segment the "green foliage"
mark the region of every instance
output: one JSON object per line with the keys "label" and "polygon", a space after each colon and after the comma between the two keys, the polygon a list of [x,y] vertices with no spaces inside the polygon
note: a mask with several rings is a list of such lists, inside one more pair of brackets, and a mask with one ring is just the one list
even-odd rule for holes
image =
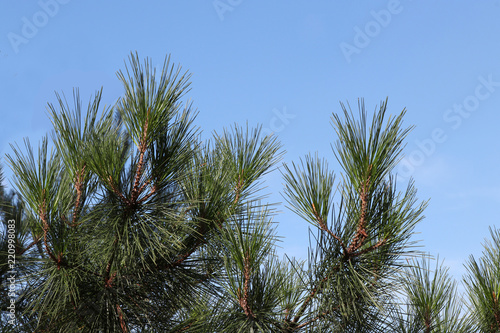
{"label": "green foliage", "polygon": [[[411,182],[404,194],[397,193],[395,183],[390,175],[401,153],[403,141],[409,130],[400,129],[404,111],[394,119],[389,119],[385,125],[386,103],[382,103],[370,126],[366,122],[367,117],[363,102],[359,102],[359,122],[352,112],[343,106],[344,120],[335,114],[332,119],[333,126],[338,135],[335,154],[342,168],[342,181],[335,185],[334,173],[328,170],[326,161],[310,155],[299,165],[285,166],[285,196],[291,208],[318,229],[315,252],[310,261],[308,294],[289,325],[297,327],[310,324],[318,320],[328,323],[330,331],[376,331],[383,330],[385,318],[384,309],[392,291],[398,286],[395,279],[397,270],[402,264],[399,257],[412,253],[408,243],[415,225],[421,220],[425,204],[416,205],[416,192]],[[335,208],[334,199],[337,192],[341,202]]]}
{"label": "green foliage", "polygon": [[403,274],[402,279],[402,285],[404,289],[404,293],[407,298],[407,306],[404,312],[406,319],[400,318],[401,325],[397,332],[430,332],[434,333],[443,332],[471,332],[471,328],[469,320],[466,316],[462,316],[463,308],[463,304],[457,293],[457,284],[450,276],[446,267],[437,259],[434,271],[430,266],[430,257],[422,256],[419,260],[413,259],[410,265]]}
{"label": "green foliage", "polygon": [[[411,239],[415,225],[422,219],[426,202],[418,202],[413,181],[402,192],[397,190],[393,170],[401,156],[405,139],[411,128],[401,126],[405,111],[394,117],[387,117],[387,101],[382,102],[370,121],[361,99],[357,116],[341,103],[343,114],[331,117],[338,141],[332,146],[341,170],[334,172],[328,168],[328,160],[311,153],[298,162],[283,165],[284,195],[290,209],[311,224],[311,245],[307,261],[277,256],[276,205],[267,203],[262,178],[276,167],[283,155],[281,144],[274,136],[263,136],[260,130],[235,125],[203,143],[194,122],[196,112],[182,99],[189,90],[191,76],[166,58],[161,72],[156,72],[148,58],[143,62],[133,53],[124,69],[117,74],[126,92],[113,108],[101,106],[102,90],[97,91],[84,108],[77,89],[70,104],[63,95],[57,95],[58,103],[47,105],[53,126],[51,140],[44,136],[36,152],[27,138],[23,148],[14,144],[7,160],[14,174],[15,191],[6,192],[0,182],[2,232],[0,240],[1,332],[282,332],[471,332],[474,324],[480,332],[497,332],[500,255],[500,235],[492,230],[493,240],[478,263],[471,257],[466,282],[469,287],[471,316],[464,316],[456,286],[442,265],[437,265],[433,275],[427,260],[404,260],[418,254]],[[8,324],[8,253],[15,251],[17,276],[15,327]],[[14,248],[9,248],[8,220],[15,220]]]}
{"label": "green foliage", "polygon": [[500,332],[500,230],[496,229],[490,229],[492,240],[485,243],[484,246],[483,256],[477,261],[472,255],[466,266],[468,272],[464,278],[467,289],[470,302],[470,310],[475,323],[477,323],[477,331],[492,333]]}

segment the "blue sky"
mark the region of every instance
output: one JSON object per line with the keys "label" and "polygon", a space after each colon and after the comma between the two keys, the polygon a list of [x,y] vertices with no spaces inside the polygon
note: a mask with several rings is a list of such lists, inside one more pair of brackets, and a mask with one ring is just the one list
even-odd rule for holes
{"label": "blue sky", "polygon": [[[407,108],[405,126],[416,125],[407,142],[405,161],[397,170],[401,181],[413,176],[421,200],[430,199],[425,219],[417,228],[424,249],[443,258],[458,279],[464,271],[462,264],[469,255],[480,255],[484,238],[489,236],[488,226],[499,226],[497,210],[500,205],[500,129],[500,1],[437,1],[424,3],[415,1],[258,1],[237,0],[195,1],[112,1],[41,0],[37,1],[4,1],[0,3],[0,154],[11,153],[9,143],[22,141],[25,136],[35,143],[52,128],[45,111],[46,102],[55,102],[54,90],[71,97],[72,87],[79,87],[84,101],[103,85],[105,103],[113,104],[123,91],[115,74],[131,51],[138,51],[141,57],[151,57],[159,66],[167,53],[193,75],[189,96],[200,113],[196,121],[207,136],[233,124],[262,124],[264,128],[275,131],[286,149],[285,162],[296,161],[309,152],[316,152],[330,160],[330,169],[341,171],[329,146],[336,138],[329,122],[332,112],[340,112],[339,100],[355,107],[360,96],[370,112],[387,96],[389,113],[396,114]],[[277,216],[279,234],[284,236],[281,253],[306,258],[308,225],[282,206],[283,213]],[[281,181],[279,171],[267,177],[271,201],[280,201]]]}

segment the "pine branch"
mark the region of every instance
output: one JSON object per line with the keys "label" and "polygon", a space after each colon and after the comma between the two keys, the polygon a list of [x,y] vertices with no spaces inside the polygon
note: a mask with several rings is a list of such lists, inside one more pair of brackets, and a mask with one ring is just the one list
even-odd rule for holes
{"label": "pine branch", "polygon": [[367,209],[369,197],[369,189],[371,174],[372,167],[371,163],[368,168],[368,176],[366,180],[362,185],[360,192],[361,208],[361,213],[356,232],[355,236],[349,247],[347,251],[348,254],[351,254],[358,250],[363,244],[368,235],[366,231],[366,219]]}
{"label": "pine branch", "polygon": [[111,188],[114,193],[121,199],[122,203],[128,206],[130,205],[130,202],[123,194],[115,185],[114,183],[111,175],[109,175],[108,178],[108,184]]}
{"label": "pine branch", "polygon": [[148,146],[148,139],[147,134],[150,116],[151,108],[149,108],[147,112],[141,139],[138,147],[139,151],[139,160],[137,166],[134,183],[133,189],[131,195],[131,202],[135,203],[138,197],[142,191],[141,191],[144,187],[139,188],[140,180],[142,175],[145,162],[144,161],[144,156]]}
{"label": "pine branch", "polygon": [[251,275],[251,271],[249,254],[247,251],[244,258],[244,280],[243,293],[238,294],[239,303],[243,310],[246,316],[251,319],[256,318],[249,304],[249,294],[248,294]]}
{"label": "pine branch", "polygon": [[116,304],[116,309],[118,313],[119,317],[120,326],[123,333],[128,333],[127,326],[123,317],[123,314],[121,308],[119,304]]}
{"label": "pine branch", "polygon": [[183,327],[176,331],[177,332],[182,332],[186,331],[191,328],[192,324],[192,323],[188,324],[187,326]]}
{"label": "pine branch", "polygon": [[[303,328],[324,317],[330,313],[330,311],[326,311],[326,312],[321,313],[314,318],[295,327],[296,330]],[[338,308],[334,309],[337,310],[338,310]]]}
{"label": "pine branch", "polygon": [[39,235],[41,236],[36,237],[29,245],[22,250],[17,253],[16,254],[20,256],[22,255],[32,247],[37,244],[38,244],[41,239],[42,239],[43,235]]}
{"label": "pine branch", "polygon": [[366,253],[376,250],[377,248],[386,244],[387,240],[386,238],[380,240],[375,244],[358,252],[354,252],[348,253],[347,257],[352,257],[359,256]]}
{"label": "pine branch", "polygon": [[[157,186],[155,185],[153,185],[149,193],[137,202],[139,203],[137,204],[141,204],[151,197],[151,196],[157,192]],[[146,182],[145,182],[139,191],[140,192],[142,192],[143,188],[149,184],[149,180]]]}
{"label": "pine branch", "polygon": [[496,321],[497,327],[497,328],[500,332],[500,304],[498,295],[494,292],[496,291],[492,291],[493,301],[494,305],[493,314]]}
{"label": "pine branch", "polygon": [[77,197],[75,203],[73,217],[72,222],[70,226],[74,227],[78,224],[77,223],[81,209],[81,200],[83,188],[83,178],[86,166],[85,164],[84,164],[81,170],[76,176],[75,183],[74,187],[75,187],[77,193]]}
{"label": "pine branch", "polygon": [[194,243],[188,251],[178,256],[177,260],[172,263],[167,264],[164,268],[168,270],[176,267],[180,265],[194,253],[200,246],[206,242],[205,237],[206,234],[209,230],[207,223],[203,220],[204,216],[200,216],[201,221],[197,229],[195,236],[191,235],[188,243],[195,239]]}
{"label": "pine branch", "polygon": [[112,247],[113,247],[111,256],[106,266],[104,278],[104,286],[107,288],[111,288],[113,280],[116,275],[116,271],[113,276],[110,276],[110,273],[112,265],[114,261],[117,246],[119,238],[117,234],[113,243]]}
{"label": "pine branch", "polygon": [[[44,240],[44,244],[46,252],[49,256],[57,265],[58,269],[60,268],[60,259],[56,258],[50,249],[49,245],[48,244],[48,239],[47,235],[49,230],[49,227],[47,219],[46,204],[46,198],[44,198],[42,203],[39,208],[39,216],[42,222],[42,226],[44,234],[43,235]],[[42,197],[45,197],[45,189],[43,189],[42,192]]]}
{"label": "pine branch", "polygon": [[183,254],[179,255],[178,259],[172,263],[170,263],[164,266],[164,269],[168,270],[176,267],[179,266],[193,254],[203,242],[199,241],[187,252]]}
{"label": "pine branch", "polygon": [[329,276],[327,276],[320,280],[317,286],[311,291],[309,295],[306,299],[302,304],[294,318],[293,317],[292,323],[294,324],[298,323],[298,322],[302,316],[309,305],[309,304],[314,298],[318,292],[322,288],[322,284],[326,282],[328,280]]}
{"label": "pine branch", "polygon": [[431,325],[432,323],[430,310],[425,313],[425,322],[424,324],[426,328],[425,331],[425,333],[431,333]]}
{"label": "pine branch", "polygon": [[235,188],[235,194],[236,192],[235,198],[233,204],[236,204],[239,200],[242,188],[243,188],[244,182],[243,175],[243,171],[242,169],[241,174],[238,175],[238,179],[237,184]]}
{"label": "pine branch", "polygon": [[338,236],[330,230],[319,214],[316,209],[314,203],[312,205],[313,213],[319,225],[321,230],[325,231],[332,237],[339,242],[343,250],[344,254],[348,254],[348,250],[340,237]]}

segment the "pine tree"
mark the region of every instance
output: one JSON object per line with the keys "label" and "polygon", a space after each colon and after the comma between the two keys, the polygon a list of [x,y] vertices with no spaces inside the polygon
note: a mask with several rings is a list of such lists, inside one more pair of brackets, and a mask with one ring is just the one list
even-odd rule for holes
{"label": "pine tree", "polygon": [[148,59],[142,64],[137,54],[133,54],[124,72],[120,71],[117,75],[124,85],[125,94],[113,108],[102,108],[101,91],[97,92],[84,111],[78,92],[74,92],[74,104],[70,105],[63,96],[58,96],[58,104],[48,106],[53,126],[53,148],[49,149],[49,138],[43,138],[36,155],[28,140],[24,152],[18,145],[12,146],[14,154],[6,156],[14,174],[14,184],[25,205],[31,244],[23,245],[17,254],[30,269],[30,273],[20,275],[23,292],[16,302],[26,305],[23,312],[16,313],[24,331],[51,332],[175,332],[187,329],[192,323],[192,314],[216,297],[224,277],[222,259],[227,251],[220,238],[248,218],[266,219],[269,212],[259,201],[259,180],[280,158],[280,144],[273,138],[260,136],[259,131],[239,128],[216,135],[210,144],[201,143],[198,129],[193,126],[194,112],[191,105],[181,102],[189,87],[189,74],[170,64],[168,57],[158,78]]}
{"label": "pine tree", "polygon": [[[113,107],[101,106],[102,89],[96,92],[85,108],[76,89],[70,104],[63,95],[57,95],[58,103],[47,107],[55,130],[41,141],[36,153],[27,138],[24,149],[14,144],[7,160],[14,174],[15,191],[6,193],[0,183],[3,231],[0,243],[2,260],[0,264],[2,327],[4,332],[267,332],[473,332],[498,332],[498,322],[499,236],[496,232],[479,264],[471,257],[466,282],[469,289],[471,315],[459,316],[467,310],[457,295],[456,285],[440,263],[432,274],[427,256],[421,258],[411,234],[422,217],[427,202],[418,202],[413,181],[400,193],[393,170],[401,157],[405,139],[411,129],[402,127],[405,110],[396,116],[387,116],[387,99],[370,118],[361,99],[356,113],[342,103],[342,115],[332,115],[332,127],[339,138],[332,147],[341,170],[335,173],[328,168],[328,160],[311,153],[300,161],[283,165],[284,197],[290,209],[310,224],[310,247],[307,261],[288,257],[281,259],[277,256],[276,209],[263,192],[263,176],[277,167],[284,151],[275,136],[262,136],[259,128],[233,126],[204,142],[194,122],[196,111],[183,99],[190,88],[190,75],[166,58],[161,73],[156,72],[149,59],[141,62],[138,55],[132,53],[123,71],[117,72],[126,92]],[[16,254],[16,326],[5,324],[8,314],[8,249]],[[9,241],[8,220],[15,220],[14,241]]]}
{"label": "pine tree", "polygon": [[[361,99],[357,118],[349,108],[342,105],[344,119],[333,114],[332,123],[338,138],[333,150],[342,169],[341,178],[336,184],[334,173],[328,170],[326,160],[310,155],[298,164],[285,167],[284,177],[286,182],[285,195],[291,209],[315,227],[319,234],[315,237],[316,245],[310,257],[308,268],[305,272],[305,287],[295,303],[285,309],[290,315],[283,321],[290,332],[295,332],[297,328],[311,326],[322,332],[377,332],[386,331],[389,324],[388,315],[394,290],[398,287],[397,272],[404,264],[402,256],[412,254],[411,237],[414,227],[421,220],[426,203],[417,204],[415,187],[411,181],[404,193],[397,192],[395,179],[392,175],[393,169],[401,156],[404,139],[411,128],[402,129],[402,122],[405,112],[386,121],[387,101],[381,103],[379,110],[375,112],[369,124],[363,101]],[[334,201],[336,197],[339,201],[335,207]]]}

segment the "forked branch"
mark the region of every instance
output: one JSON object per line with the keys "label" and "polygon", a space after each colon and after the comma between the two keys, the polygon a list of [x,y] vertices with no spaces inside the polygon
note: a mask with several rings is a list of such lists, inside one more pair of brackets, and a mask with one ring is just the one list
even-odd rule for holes
{"label": "forked branch", "polygon": [[342,248],[345,255],[347,253],[347,249],[341,238],[331,231],[326,224],[317,211],[315,207],[314,202],[312,205],[313,213],[320,227],[320,229],[326,232],[332,237],[336,240],[338,241]]}

